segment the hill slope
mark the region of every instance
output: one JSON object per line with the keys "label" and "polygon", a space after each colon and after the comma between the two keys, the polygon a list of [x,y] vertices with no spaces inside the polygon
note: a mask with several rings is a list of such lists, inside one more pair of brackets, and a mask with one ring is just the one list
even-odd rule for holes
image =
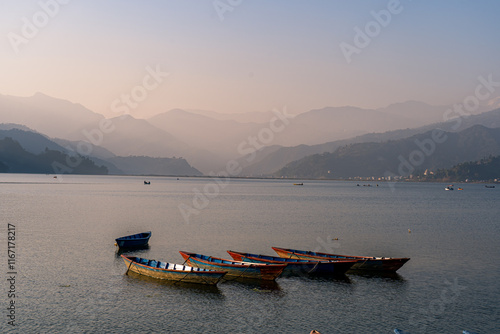
{"label": "hill slope", "polygon": [[68,173],[69,174],[108,174],[107,168],[103,166],[97,166],[91,159],[80,156],[71,156],[59,151],[46,149],[43,153],[34,154],[27,151],[16,141],[11,138],[7,137],[0,140],[0,168],[3,172],[16,173],[33,173],[56,174]]}
{"label": "hill slope", "polygon": [[79,104],[72,103],[68,101],[47,96],[40,93],[38,93],[30,97],[20,97],[0,95],[0,120],[4,123],[12,123],[21,124],[52,137],[57,137],[69,139],[79,139],[71,137],[75,133],[81,131],[81,129],[89,124],[95,124],[104,118],[102,115],[95,113]]}
{"label": "hill slope", "polygon": [[354,144],[342,147],[333,153],[316,154],[291,163],[277,172],[274,176],[300,178],[324,178],[328,179],[339,178],[359,177],[406,176],[420,170],[430,169],[447,168],[464,161],[479,160],[490,155],[500,155],[500,128],[492,129],[477,125],[457,133],[434,130],[408,138],[380,143],[364,143]]}
{"label": "hill slope", "polygon": [[51,150],[55,150],[63,152],[67,152],[65,148],[49,139],[41,134],[30,131],[22,130],[15,128],[8,130],[0,130],[0,140],[8,137],[13,139],[16,141],[27,151],[34,154],[38,154],[44,152],[47,148]]}
{"label": "hill slope", "polygon": [[343,140],[335,141],[317,145],[301,145],[293,147],[284,147],[267,152],[263,150],[261,153],[266,156],[261,157],[258,161],[244,168],[241,174],[251,176],[267,176],[272,175],[287,164],[313,154],[328,153],[332,153],[340,147],[356,143],[378,142],[379,143],[391,140],[397,140],[406,138],[436,129],[441,129],[450,132],[454,132],[461,131],[474,125],[481,125],[493,128],[500,127],[500,109],[496,109],[491,111],[476,115],[452,119],[446,122],[442,122],[411,129],[405,129],[390,131],[383,133],[371,133]]}
{"label": "hill slope", "polygon": [[[85,174],[84,165],[77,168],[69,168],[73,160],[68,163],[69,156],[74,157],[81,142],[70,141],[61,139],[50,139],[44,135],[30,130],[29,128],[13,124],[0,124],[0,139],[3,145],[0,154],[4,163],[0,164],[0,172],[60,173],[52,167],[47,167],[44,156],[50,156],[60,163],[61,173],[71,169],[73,173]],[[87,163],[91,162],[97,166],[107,169],[107,173],[114,174],[157,175],[188,175],[198,176],[202,173],[191,166],[183,158],[160,158],[129,156],[125,157],[118,157],[111,152],[99,146],[92,146],[91,155],[82,160]],[[93,174],[98,173],[91,170],[88,172]]]}
{"label": "hill slope", "polygon": [[490,157],[476,161],[472,161],[459,164],[447,169],[439,169],[435,172],[431,174],[429,173],[419,175],[419,178],[425,181],[459,182],[470,181],[487,181],[498,182],[500,179],[500,156],[492,157],[491,155]]}

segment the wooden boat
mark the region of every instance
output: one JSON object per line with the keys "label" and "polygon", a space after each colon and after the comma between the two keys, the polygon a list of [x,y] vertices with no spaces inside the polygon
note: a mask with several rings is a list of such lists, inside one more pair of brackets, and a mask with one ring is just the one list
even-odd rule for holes
{"label": "wooden boat", "polygon": [[333,260],[360,260],[351,267],[352,270],[367,270],[374,271],[395,272],[403,266],[406,262],[410,260],[409,258],[399,258],[377,257],[356,256],[352,256],[332,254],[298,250],[272,247],[275,252],[281,257],[294,259]]}
{"label": "wooden boat", "polygon": [[295,259],[291,259],[265,255],[237,252],[228,250],[229,255],[235,260],[238,261],[257,263],[288,264],[287,265],[282,274],[286,276],[291,275],[305,275],[309,274],[318,275],[344,275],[346,271],[350,269],[359,260],[345,261],[338,261],[328,260],[324,261]]}
{"label": "wooden boat", "polygon": [[304,184],[302,183],[294,183],[293,185],[301,186]]}
{"label": "wooden boat", "polygon": [[217,271],[192,267],[179,264],[175,264],[141,258],[138,257],[121,255],[128,268],[126,272],[131,271],[139,274],[156,278],[179,282],[196,283],[214,285],[218,283],[227,272],[221,271]]}
{"label": "wooden boat", "polygon": [[122,237],[115,239],[116,243],[117,246],[121,248],[134,248],[143,247],[147,245],[151,236],[151,231],[147,232],[145,232],[127,236]]}
{"label": "wooden boat", "polygon": [[180,251],[180,253],[185,260],[186,263],[194,267],[224,271],[228,272],[224,278],[226,280],[231,280],[239,278],[244,278],[264,280],[274,280],[282,273],[286,266],[286,264],[275,264],[253,263],[228,260],[204,255]]}

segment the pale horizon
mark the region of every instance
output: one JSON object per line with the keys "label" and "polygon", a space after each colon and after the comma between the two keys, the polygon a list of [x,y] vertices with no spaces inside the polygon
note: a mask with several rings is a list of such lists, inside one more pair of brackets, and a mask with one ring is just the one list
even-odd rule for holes
{"label": "pale horizon", "polygon": [[[138,119],[148,119],[161,114],[174,110],[182,110],[190,113],[206,115],[212,113],[229,116],[247,113],[251,114],[254,113],[263,113],[270,112],[279,108],[273,108],[268,110],[254,111],[228,112],[214,110],[190,108],[174,107],[167,110],[163,110],[156,113],[134,115],[133,112],[127,114]],[[427,103],[423,101],[408,100],[406,101],[397,101],[378,107],[363,107],[355,105],[345,105],[335,106],[327,105],[319,107],[314,107],[310,109],[298,111],[294,113],[296,115],[308,112],[314,110],[319,110],[327,108],[357,108],[369,110],[378,110],[386,108],[393,105],[409,103],[414,102],[428,104],[426,105],[437,107],[443,107],[443,112],[453,104],[461,102],[457,101],[448,105],[435,105]],[[106,114],[98,112],[80,102],[71,101],[61,97],[56,96],[52,96],[43,92],[38,91],[30,95],[20,96],[0,93],[0,95],[15,98],[30,98],[36,96],[37,94],[41,94],[50,98],[69,102],[76,105],[80,105],[89,110],[106,118],[111,118],[123,116],[125,113],[118,114],[110,113]],[[499,97],[485,101],[481,101],[481,108],[470,114],[483,113],[481,112],[491,111],[485,103],[492,102],[498,103]],[[496,104],[491,109],[497,108]],[[287,109],[287,106],[282,106],[286,109]],[[287,112],[291,113],[293,112],[287,111]]]}

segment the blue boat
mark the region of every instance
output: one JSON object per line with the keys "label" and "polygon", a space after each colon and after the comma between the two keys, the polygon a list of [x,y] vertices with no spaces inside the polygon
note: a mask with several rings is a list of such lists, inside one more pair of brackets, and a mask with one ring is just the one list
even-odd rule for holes
{"label": "blue boat", "polygon": [[316,260],[288,259],[275,256],[237,252],[228,250],[229,255],[235,260],[239,261],[257,263],[287,264],[287,265],[282,274],[283,276],[298,275],[344,275],[352,266],[358,262],[358,260],[347,261],[323,260],[320,261]]}
{"label": "blue boat", "polygon": [[287,264],[275,264],[253,263],[233,261],[209,256],[181,251],[180,252],[186,263],[194,267],[216,270],[228,272],[224,278],[226,280],[233,280],[241,278],[246,279],[253,279],[274,281],[283,271]]}
{"label": "blue boat", "polygon": [[159,261],[130,256],[121,255],[128,268],[127,273],[130,271],[143,275],[160,279],[178,282],[195,283],[213,285],[217,284],[227,272],[221,271],[217,271],[191,267],[179,264],[175,264]]}
{"label": "blue boat", "polygon": [[147,232],[145,232],[127,236],[122,237],[115,239],[116,243],[117,246],[121,248],[139,248],[148,245],[149,240],[151,236],[151,231]]}

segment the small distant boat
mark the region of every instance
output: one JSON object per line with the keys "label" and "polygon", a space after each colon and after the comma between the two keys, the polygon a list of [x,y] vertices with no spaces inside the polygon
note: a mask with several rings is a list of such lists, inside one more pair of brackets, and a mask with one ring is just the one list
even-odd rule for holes
{"label": "small distant boat", "polygon": [[146,185],[150,185],[150,181],[144,181],[145,186]]}
{"label": "small distant boat", "polygon": [[450,190],[454,190],[453,185],[450,185],[446,187],[445,186],[445,190],[449,191]]}
{"label": "small distant boat", "polygon": [[493,185],[489,186],[491,185],[485,185],[485,188],[495,188],[495,186]]}
{"label": "small distant boat", "polygon": [[410,260],[409,258],[372,257],[362,256],[352,256],[332,254],[309,251],[279,248],[277,247],[272,247],[275,252],[282,258],[298,259],[329,260],[359,260],[349,269],[356,270],[376,271],[391,272],[395,272],[403,266],[406,262]]}
{"label": "small distant boat", "polygon": [[295,183],[292,185],[303,186],[303,183]]}
{"label": "small distant boat", "polygon": [[223,271],[228,272],[223,279],[230,280],[241,278],[265,280],[274,280],[282,273],[286,266],[286,264],[275,264],[253,263],[234,261],[198,254],[181,251],[180,252],[186,263],[194,267]]}
{"label": "small distant boat", "polygon": [[121,255],[128,268],[126,272],[131,271],[139,274],[156,278],[179,282],[194,283],[214,285],[218,283],[227,272],[221,271],[217,271],[191,267],[179,264],[175,264],[159,261],[130,256]]}
{"label": "small distant boat", "polygon": [[115,239],[116,243],[117,246],[121,248],[136,248],[146,246],[148,243],[152,233],[149,231],[150,232],[145,232],[131,235],[122,237]]}
{"label": "small distant boat", "polygon": [[458,189],[459,191],[464,189],[459,187]]}
{"label": "small distant boat", "polygon": [[238,261],[257,263],[288,264],[287,265],[282,274],[286,276],[291,275],[302,275],[306,274],[321,275],[344,275],[346,271],[350,269],[359,260],[345,261],[321,261],[313,260],[291,259],[265,255],[237,252],[228,250],[229,255],[235,260]]}

